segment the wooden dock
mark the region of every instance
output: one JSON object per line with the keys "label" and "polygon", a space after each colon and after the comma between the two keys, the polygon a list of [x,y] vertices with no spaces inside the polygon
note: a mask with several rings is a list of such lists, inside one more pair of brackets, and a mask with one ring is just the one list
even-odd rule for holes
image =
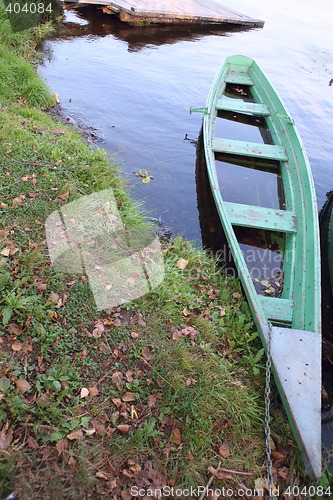
{"label": "wooden dock", "polygon": [[103,11],[118,15],[119,19],[124,22],[134,25],[157,24],[224,24],[228,23],[250,27],[263,27],[264,21],[251,18],[226,7],[213,0],[119,0],[115,1],[109,0],[65,0],[66,3],[72,3],[85,5],[92,4],[103,6]]}

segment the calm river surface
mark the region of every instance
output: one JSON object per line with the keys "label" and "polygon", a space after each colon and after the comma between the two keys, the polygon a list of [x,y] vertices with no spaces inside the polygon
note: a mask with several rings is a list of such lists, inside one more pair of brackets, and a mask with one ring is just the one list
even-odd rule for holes
{"label": "calm river surface", "polygon": [[[333,86],[328,85],[333,76],[333,8],[330,0],[283,0],[276,2],[233,0],[232,8],[252,17],[265,20],[265,28],[241,31],[220,31],[216,29],[180,28],[129,27],[121,23],[113,16],[101,13],[95,7],[68,10],[59,34],[44,44],[48,55],[39,71],[59,97],[61,105],[69,116],[96,128],[105,141],[100,146],[116,156],[123,172],[128,174],[133,188],[133,194],[154,217],[161,217],[175,234],[183,233],[187,238],[201,241],[195,180],[196,147],[185,135],[196,142],[201,127],[202,115],[189,115],[189,108],[204,106],[213,78],[227,55],[242,54],[255,58],[278,92],[295,120],[309,156],[315,182],[319,208],[324,204],[326,191],[333,189]],[[132,173],[145,168],[154,178],[146,185]],[[239,190],[241,180],[236,178],[235,182]]]}

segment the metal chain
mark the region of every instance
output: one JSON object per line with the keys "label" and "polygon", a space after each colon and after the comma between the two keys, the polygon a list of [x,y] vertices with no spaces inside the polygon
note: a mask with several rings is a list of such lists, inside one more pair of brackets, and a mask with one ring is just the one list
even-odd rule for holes
{"label": "metal chain", "polygon": [[267,476],[267,480],[269,492],[269,499],[273,500],[275,497],[272,492],[274,487],[272,470],[271,445],[270,410],[270,398],[271,390],[270,386],[271,374],[271,346],[272,324],[268,321],[268,335],[267,348],[266,373],[265,396],[265,426],[266,448],[266,458]]}

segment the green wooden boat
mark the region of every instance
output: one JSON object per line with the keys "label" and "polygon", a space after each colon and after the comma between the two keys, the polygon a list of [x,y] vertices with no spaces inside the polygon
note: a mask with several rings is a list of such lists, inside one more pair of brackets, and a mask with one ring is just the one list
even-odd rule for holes
{"label": "green wooden boat", "polygon": [[[204,112],[203,132],[205,156],[211,188],[215,202],[241,281],[265,349],[270,344],[274,376],[296,439],[302,451],[308,474],[318,478],[321,474],[321,301],[320,250],[318,218],[313,181],[307,157],[293,120],[263,73],[254,60],[244,56],[237,55],[228,57],[217,75],[209,93],[206,108],[191,110]],[[227,201],[224,186],[226,179],[219,170],[221,157],[223,161],[246,168],[277,172],[277,188],[280,198],[280,205],[273,207],[267,201],[263,204]],[[256,282],[268,282],[252,275],[239,241],[239,235],[248,230],[255,232],[262,232],[280,237],[282,258],[279,293],[272,293],[272,286],[268,294],[257,289]],[[241,123],[261,124],[262,143],[231,139],[219,134],[221,120],[236,119]]]}

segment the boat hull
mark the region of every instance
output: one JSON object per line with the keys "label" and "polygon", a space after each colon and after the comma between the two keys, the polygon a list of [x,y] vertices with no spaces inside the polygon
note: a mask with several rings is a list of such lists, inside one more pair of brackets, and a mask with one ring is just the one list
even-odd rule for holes
{"label": "boat hull", "polygon": [[[321,473],[321,330],[320,251],[317,209],[313,182],[307,156],[293,121],[285,107],[255,61],[244,56],[232,56],[227,59],[216,77],[209,94],[204,114],[203,132],[205,156],[210,184],[217,210],[229,244],[237,270],[264,346],[266,350],[270,341],[274,375],[297,441],[303,454],[309,475],[320,477]],[[259,161],[275,162],[279,167],[284,193],[284,206],[276,209],[229,202],[224,199],[216,159],[219,153],[233,159],[250,158]],[[236,227],[238,232],[245,228],[282,234],[285,242],[283,257],[283,281],[282,293],[278,296],[266,296],[258,293],[236,235]],[[217,123],[222,113],[238,113],[243,117],[258,117],[265,120],[271,142],[262,144],[227,139],[216,135]],[[246,88],[251,96],[251,101],[225,97],[230,84],[240,93]]]}

